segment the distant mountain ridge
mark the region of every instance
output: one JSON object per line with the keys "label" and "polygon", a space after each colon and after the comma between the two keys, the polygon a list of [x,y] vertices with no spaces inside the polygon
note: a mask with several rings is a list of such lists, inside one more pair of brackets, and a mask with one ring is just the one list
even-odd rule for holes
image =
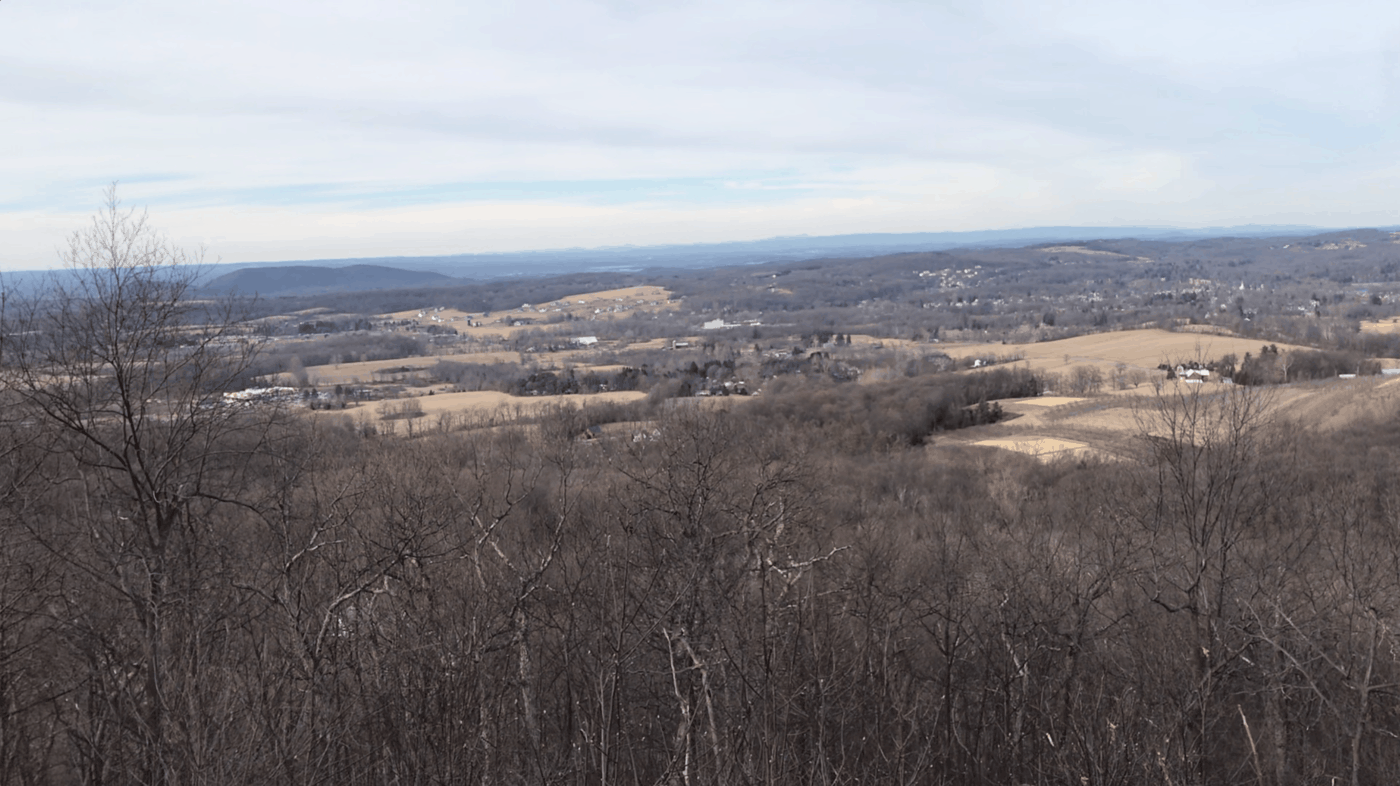
{"label": "distant mountain ridge", "polygon": [[[1163,227],[1049,227],[979,231],[775,237],[761,240],[681,245],[632,246],[424,256],[352,258],[213,264],[200,268],[201,291],[210,295],[228,293],[278,296],[446,286],[583,273],[633,272],[670,269],[690,269],[827,259],[860,258],[897,254],[983,248],[1021,248],[1045,244],[1068,244],[1127,239],[1172,242],[1230,238],[1292,238],[1304,236],[1344,239],[1349,233],[1396,230],[1400,227],[1334,229],[1295,225],[1247,225],[1198,229]],[[64,279],[62,270],[19,270],[0,273],[0,290],[30,292],[52,278]]]}
{"label": "distant mountain ridge", "polygon": [[1096,240],[1125,239],[1176,241],[1230,236],[1237,237],[1291,236],[1350,231],[1295,225],[1248,225],[1199,229],[1185,229],[1165,227],[1047,227],[1003,230],[778,237],[759,240],[681,245],[631,246],[423,256],[352,258],[253,263],[239,263],[228,267],[251,269],[274,266],[337,267],[367,265],[435,273],[459,279],[484,280],[584,272],[632,272],[654,268],[695,268],[841,257],[875,256],[893,253],[939,251],[970,247],[1022,247],[1045,243],[1087,242]]}
{"label": "distant mountain ridge", "polygon": [[439,273],[419,271],[378,265],[358,264],[341,267],[330,267],[311,265],[293,265],[243,268],[222,275],[210,281],[201,288],[204,292],[271,296],[300,295],[455,285],[463,281]]}

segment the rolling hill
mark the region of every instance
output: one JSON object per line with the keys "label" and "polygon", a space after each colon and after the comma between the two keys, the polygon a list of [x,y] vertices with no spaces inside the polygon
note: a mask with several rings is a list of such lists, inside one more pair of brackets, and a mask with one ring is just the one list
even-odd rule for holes
{"label": "rolling hill", "polygon": [[309,295],[337,292],[347,292],[454,285],[461,284],[460,280],[442,274],[371,265],[354,265],[342,267],[324,267],[299,265],[249,268],[237,270],[214,279],[203,288],[206,293],[227,293],[268,296]]}

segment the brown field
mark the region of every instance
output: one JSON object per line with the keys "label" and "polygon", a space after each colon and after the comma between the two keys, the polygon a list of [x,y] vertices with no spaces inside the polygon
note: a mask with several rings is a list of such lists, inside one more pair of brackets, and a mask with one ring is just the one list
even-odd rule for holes
{"label": "brown field", "polygon": [[1361,330],[1367,332],[1387,334],[1400,333],[1400,317],[1391,317],[1386,319],[1371,321],[1364,321],[1360,323]]}
{"label": "brown field", "polygon": [[1088,444],[1049,437],[1013,437],[1005,438],[986,439],[971,444],[980,446],[995,447],[1027,454],[1038,458],[1049,459],[1083,456],[1095,452]]}
{"label": "brown field", "polygon": [[[956,358],[987,355],[1005,356],[1020,353],[1030,368],[1039,371],[1062,372],[1079,365],[1095,366],[1106,372],[1119,362],[1130,368],[1153,370],[1160,364],[1196,359],[1213,360],[1231,353],[1242,359],[1246,352],[1257,353],[1262,345],[1273,342],[1218,335],[1179,333],[1156,329],[1145,329],[1094,334],[1053,341],[1024,344],[985,343],[981,344],[944,344],[941,350]],[[1278,344],[1280,350],[1307,348]]]}
{"label": "brown field", "polygon": [[1133,399],[1116,396],[1100,396],[1088,398],[1050,397],[1000,401],[1001,407],[1013,417],[996,424],[971,428],[946,436],[950,442],[1006,449],[1046,459],[1073,457],[1078,458],[1094,455],[1107,457],[1122,453],[1127,447],[1127,443],[1138,430]]}
{"label": "brown field", "polygon": [[1039,407],[1055,407],[1070,404],[1078,403],[1086,399],[1081,398],[1060,396],[1042,396],[1031,399],[1023,399],[1017,400],[1022,404]]}
{"label": "brown field", "polygon": [[[1046,396],[1035,398],[1004,400],[998,402],[1004,411],[1010,414],[1013,418],[998,425],[1014,424],[1017,430],[1044,425],[1051,417],[1052,413],[1058,412],[1062,408],[1081,402],[1087,399],[1067,397]],[[987,427],[994,428],[998,426]]]}
{"label": "brown field", "polygon": [[[537,366],[544,369],[560,369],[571,366],[580,372],[612,373],[625,367],[620,364],[592,364],[587,362],[598,355],[597,351],[584,349],[541,354],[498,351],[408,357],[404,358],[306,367],[308,383],[317,386],[344,384],[368,384],[374,382],[374,372],[405,367],[430,369],[440,361],[483,364],[507,363]],[[291,375],[283,373],[277,381],[281,384],[294,384]]]}
{"label": "brown field", "polygon": [[1395,377],[1369,377],[1346,380],[1338,379],[1286,385],[1277,390],[1278,399],[1275,404],[1280,415],[1304,427],[1312,428],[1324,433],[1348,427],[1357,421],[1372,417],[1400,417],[1400,380]]}
{"label": "brown field", "polygon": [[[521,353],[504,351],[434,356],[422,356],[394,359],[306,367],[309,384],[320,386],[342,384],[366,384],[374,381],[374,373],[386,369],[405,367],[431,367],[439,361],[449,361],[479,363],[522,363]],[[283,384],[291,384],[291,376],[285,373],[281,376]]]}
{"label": "brown field", "polygon": [[[1145,386],[1131,395],[1109,395],[1080,399],[1049,399],[1061,403],[1043,406],[1037,398],[1001,402],[1003,409],[1017,417],[993,425],[977,427],[949,438],[953,441],[1007,449],[1045,458],[1091,455],[1111,456],[1123,454],[1146,428],[1150,430],[1152,398],[1156,391]],[[1369,418],[1400,418],[1400,378],[1370,377],[1366,378],[1320,380],[1252,390],[1262,396],[1269,414],[1323,436]],[[1163,385],[1162,393],[1169,396],[1185,392],[1185,383],[1174,382]],[[1209,383],[1200,389],[1202,396],[1223,393],[1230,388]]]}
{"label": "brown field", "polygon": [[852,346],[859,346],[864,348],[887,349],[906,349],[915,347],[928,346],[922,342],[918,342],[905,339],[883,338],[860,334],[852,334],[851,338]]}
{"label": "brown field", "polygon": [[417,398],[424,412],[430,414],[446,411],[521,411],[531,414],[557,406],[581,406],[597,403],[626,403],[645,398],[646,394],[635,391],[620,391],[562,396],[548,396],[518,397],[492,391],[479,391],[475,392],[451,393]]}
{"label": "brown field", "polygon": [[417,402],[425,416],[430,417],[443,413],[458,413],[471,416],[498,415],[516,417],[537,415],[542,411],[562,406],[576,407],[599,403],[626,403],[645,398],[646,394],[634,391],[622,391],[561,396],[517,397],[494,391],[477,391],[418,396],[406,399],[389,399],[342,410],[322,410],[309,413],[318,418],[349,416],[353,419],[364,417],[374,420],[379,420],[383,412],[408,401]]}

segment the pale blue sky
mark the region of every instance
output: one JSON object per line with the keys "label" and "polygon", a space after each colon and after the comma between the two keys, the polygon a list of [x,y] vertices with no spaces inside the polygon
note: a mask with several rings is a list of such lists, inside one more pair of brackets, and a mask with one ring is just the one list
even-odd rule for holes
{"label": "pale blue sky", "polygon": [[1056,225],[1398,224],[1400,214],[1400,3],[860,2],[397,2],[47,2],[7,0],[0,13],[0,268],[51,266],[65,233],[81,225],[111,180],[178,243],[201,244],[226,261],[452,253],[580,246],[740,240],[780,235],[960,230]]}

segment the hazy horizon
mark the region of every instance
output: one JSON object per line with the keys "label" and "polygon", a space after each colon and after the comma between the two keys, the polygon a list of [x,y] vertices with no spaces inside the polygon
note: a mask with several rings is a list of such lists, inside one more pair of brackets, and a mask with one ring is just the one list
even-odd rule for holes
{"label": "hazy horizon", "polygon": [[[754,239],[690,243],[632,244],[429,254],[387,254],[366,256],[229,260],[206,256],[199,265],[222,270],[256,266],[298,266],[341,267],[367,264],[445,272],[457,262],[519,258],[528,262],[534,256],[556,263],[574,257],[597,256],[597,264],[576,269],[599,271],[603,258],[631,253],[660,253],[663,259],[714,252],[714,262],[691,265],[700,267],[751,263],[728,261],[726,256],[760,257],[766,250],[772,250],[771,262],[783,257],[796,259],[838,256],[851,249],[857,257],[923,250],[949,250],[959,248],[1017,248],[1041,243],[1110,241],[1131,239],[1176,241],[1226,237],[1285,237],[1342,232],[1384,231],[1400,227],[1329,227],[1253,224],[1196,228],[1165,226],[1077,227],[1024,227],[954,232],[860,233],[833,235],[788,235]],[[56,252],[52,264],[26,268],[3,268],[0,273],[43,273],[63,267]],[[800,241],[811,241],[817,248],[806,254],[792,253]],[[553,275],[560,271],[521,270],[513,275]],[[678,266],[675,261],[658,263],[656,267]],[[626,270],[640,270],[635,264],[627,264]]]}

